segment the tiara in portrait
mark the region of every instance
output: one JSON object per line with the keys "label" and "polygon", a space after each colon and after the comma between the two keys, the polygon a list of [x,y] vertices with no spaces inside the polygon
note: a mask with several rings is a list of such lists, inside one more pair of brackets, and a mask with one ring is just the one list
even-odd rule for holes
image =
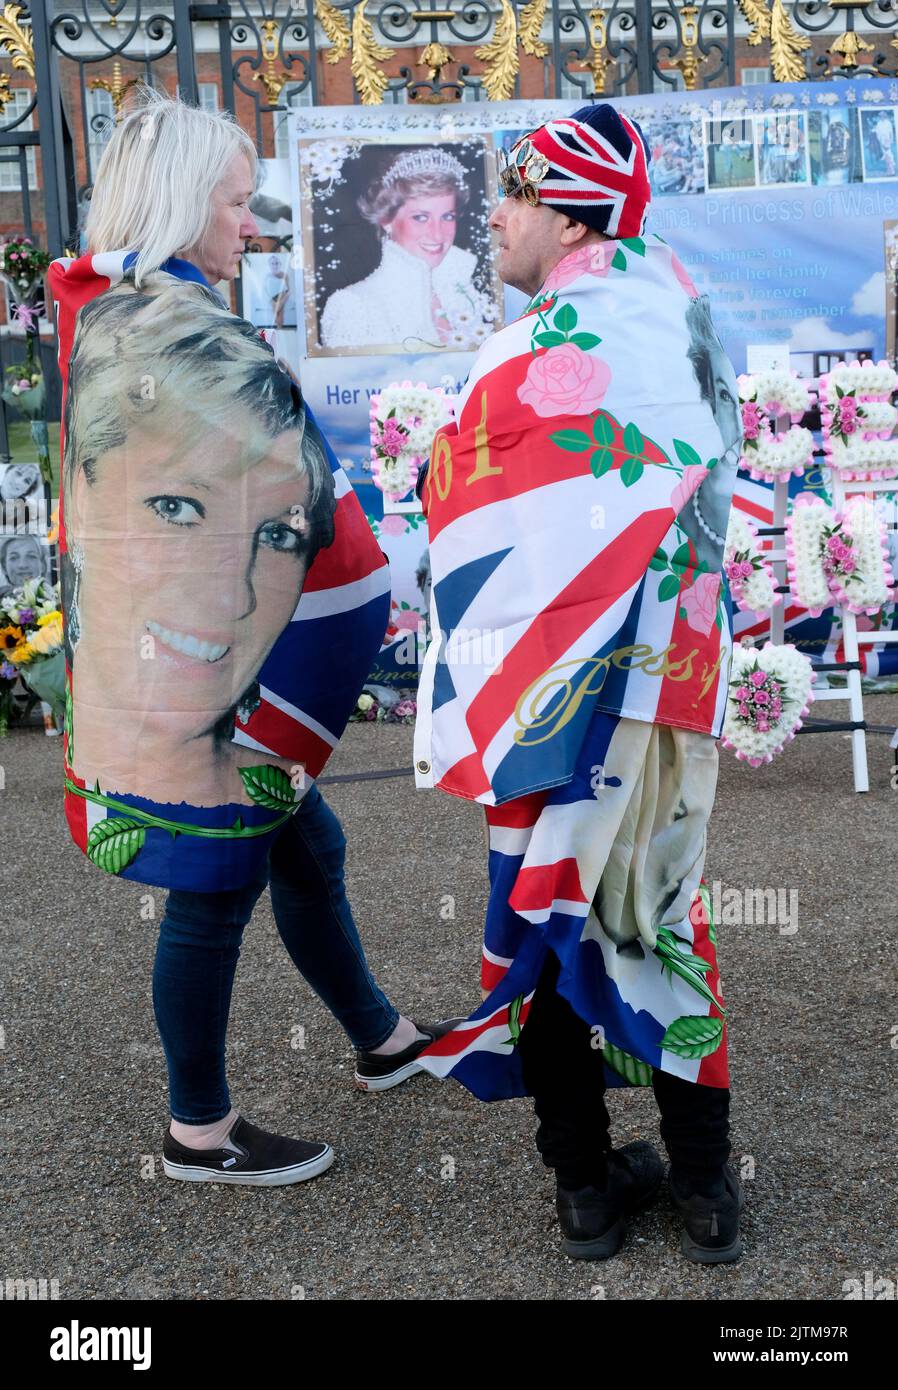
{"label": "tiara in portrait", "polygon": [[429,146],[419,150],[406,152],[397,157],[387,170],[383,178],[382,187],[389,188],[396,180],[413,178],[421,174],[442,173],[450,176],[460,183],[464,181],[467,171],[459,160],[440,148]]}

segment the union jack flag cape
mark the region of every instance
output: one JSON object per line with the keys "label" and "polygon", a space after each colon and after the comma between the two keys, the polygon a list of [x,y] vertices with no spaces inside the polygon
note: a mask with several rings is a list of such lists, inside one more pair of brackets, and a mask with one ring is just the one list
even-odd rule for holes
{"label": "union jack flag cape", "polygon": [[[727,1085],[725,1030],[707,895],[700,881],[732,649],[732,608],[720,568],[742,434],[735,376],[711,323],[709,309],[662,238],[590,243],[560,262],[524,315],[483,345],[458,403],[457,421],[436,435],[423,493],[430,533],[432,639],[422,671],[415,742],[416,781],[485,804],[490,840],[490,886],[482,969],[486,1000],[469,1018],[424,1052],[422,1064],[437,1075],[451,1074],[485,1100],[526,1093],[515,1048],[548,948],[562,961],[558,987],[603,1040],[609,1084],[649,1084],[652,1066],[708,1085]],[[650,863],[656,901],[641,902],[636,857],[615,905],[607,887],[628,836]],[[699,783],[678,801],[665,769],[684,757],[705,760]]]}
{"label": "union jack flag cape", "polygon": [[[313,559],[292,612],[254,671],[252,699],[217,741],[223,756],[238,759],[245,794],[219,804],[192,804],[190,794],[163,799],[140,795],[142,725],[153,718],[154,710],[117,709],[96,704],[88,716],[72,695],[72,574],[65,522],[71,501],[65,481],[61,490],[59,539],[63,573],[63,604],[67,641],[66,814],[74,841],[99,867],[129,879],[170,888],[217,891],[240,887],[251,879],[278,829],[320,773],[339,740],[385,631],[390,599],[389,569],[345,475],[296,387],[290,428],[301,431],[302,446],[322,453],[333,477],[333,539]],[[110,290],[121,295],[135,253],[112,252],[53,262],[48,277],[54,304],[64,393],[62,455],[66,456],[65,422],[75,417],[67,410],[70,357],[79,338],[82,309]],[[242,328],[243,354],[264,373],[273,351],[252,326],[234,318],[191,263],[171,257],[157,277],[174,290],[183,281],[183,297],[199,296],[205,309]],[[76,773],[79,736],[97,732],[79,727],[79,718],[103,722],[111,740],[131,737],[126,756],[128,789]],[[212,561],[222,587],[235,583],[236,560],[227,559],[248,524],[244,515],[254,487],[252,467],[231,482],[227,500],[230,511]],[[192,359],[215,362],[216,332],[192,333],[189,302],[183,310],[183,328],[168,346],[169,365],[189,388]],[[111,624],[124,605],[142,618],[145,589],[139,589],[128,565],[108,596],[107,619]],[[139,446],[124,445],[118,463],[122,479],[152,493],[153,467],[144,464]],[[194,414],[204,410],[201,391],[190,420],[183,419],[185,450],[212,433],[221,404],[210,401],[204,425],[197,429]],[[203,617],[190,608],[190,576],[184,573],[182,612],[158,613],[156,627],[189,628]],[[185,652],[216,659],[219,650],[182,635],[173,659],[174,683]],[[263,538],[271,555],[289,539],[289,527],[270,522]],[[84,523],[86,535],[105,541],[95,502]],[[202,462],[209,475],[190,490],[203,497],[219,466],[213,455]],[[135,660],[136,618],[116,670]],[[135,549],[143,543],[147,522],[131,527]],[[289,582],[280,587],[280,603],[289,598]],[[182,499],[167,503],[169,511],[187,506]],[[178,689],[169,696],[177,715]],[[83,489],[90,509],[93,488]],[[262,610],[266,594],[259,593],[256,606]],[[85,573],[92,562],[85,546]],[[99,320],[89,332],[102,333]]]}

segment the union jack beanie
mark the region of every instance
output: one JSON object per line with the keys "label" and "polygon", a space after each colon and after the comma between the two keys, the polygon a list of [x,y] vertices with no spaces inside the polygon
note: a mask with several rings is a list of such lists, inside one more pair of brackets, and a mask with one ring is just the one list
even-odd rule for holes
{"label": "union jack beanie", "polygon": [[651,197],[648,169],[650,150],[639,125],[606,102],[578,109],[570,118],[551,119],[527,138],[537,158],[528,159],[520,173],[534,186],[539,201],[617,240],[642,234]]}

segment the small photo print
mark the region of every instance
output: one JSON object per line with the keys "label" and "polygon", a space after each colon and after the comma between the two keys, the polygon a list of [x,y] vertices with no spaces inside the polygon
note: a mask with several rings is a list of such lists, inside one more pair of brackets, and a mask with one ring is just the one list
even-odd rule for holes
{"label": "small photo print", "polygon": [[888,180],[898,178],[898,137],[894,108],[876,109],[863,108],[859,110],[865,180]]}
{"label": "small photo print", "polygon": [[860,142],[857,127],[858,110],[845,106],[838,106],[825,110],[816,110],[808,112],[808,145],[812,182],[816,185],[839,185],[862,181],[863,171]]}
{"label": "small photo print", "polygon": [[30,503],[43,496],[43,485],[39,468],[37,463],[13,463],[0,466],[0,504],[19,502]]}
{"label": "small photo print", "polygon": [[290,185],[290,166],[288,158],[259,160],[258,188],[249,202],[250,210],[259,227],[259,236],[285,240],[293,235],[293,216]]}
{"label": "small photo print", "polygon": [[763,187],[809,184],[808,148],[806,114],[798,112],[768,113],[755,120],[755,128],[759,182]]}
{"label": "small photo print", "polygon": [[53,565],[51,548],[47,540],[28,530],[11,534],[0,534],[0,599],[23,585],[30,579],[43,578],[49,582],[53,581]]}
{"label": "small photo print", "polygon": [[708,191],[756,187],[755,150],[753,122],[749,116],[727,119],[716,118],[705,122],[705,141],[707,174],[706,185]]}
{"label": "small photo print", "polygon": [[291,256],[285,252],[249,253],[243,258],[243,311],[246,318],[259,327],[283,328],[296,326],[297,321]]}
{"label": "small photo print", "polygon": [[701,141],[701,127],[695,122],[679,120],[652,120],[643,124],[643,129],[650,151],[649,176],[653,196],[658,196],[703,193],[705,189],[704,153]]}

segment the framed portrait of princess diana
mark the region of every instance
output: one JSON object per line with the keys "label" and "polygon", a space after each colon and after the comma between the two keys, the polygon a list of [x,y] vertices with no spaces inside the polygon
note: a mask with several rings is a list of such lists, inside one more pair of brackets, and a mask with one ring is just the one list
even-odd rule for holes
{"label": "framed portrait of princess diana", "polygon": [[491,262],[488,218],[494,205],[492,140],[479,134],[458,140],[414,141],[400,138],[371,141],[332,138],[298,141],[306,345],[308,356],[353,354],[461,352],[477,349],[501,321],[501,298]]}

